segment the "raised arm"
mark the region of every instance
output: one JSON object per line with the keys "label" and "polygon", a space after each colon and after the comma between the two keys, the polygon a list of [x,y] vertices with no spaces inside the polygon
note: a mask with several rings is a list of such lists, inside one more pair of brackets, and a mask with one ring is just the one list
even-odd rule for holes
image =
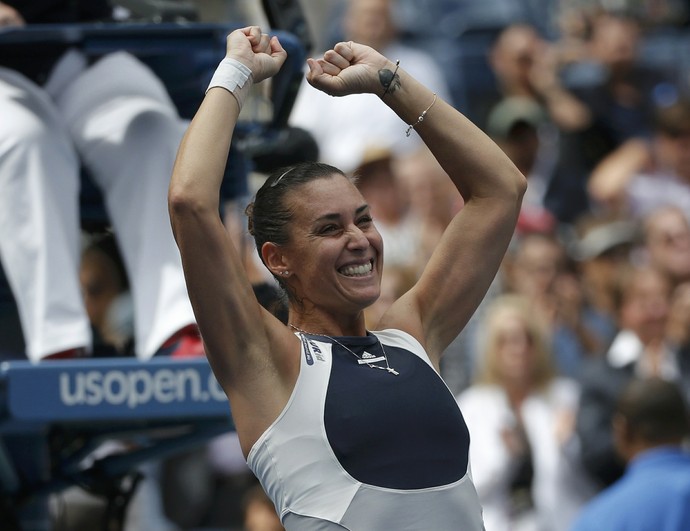
{"label": "raised arm", "polygon": [[[252,84],[276,74],[287,56],[277,39],[262,34],[257,26],[232,32],[228,37],[226,67],[221,64],[211,85],[218,81],[218,86],[209,89],[180,146],[169,189],[169,209],[173,231],[181,254],[189,294],[211,364],[220,383],[231,396],[234,412],[240,412],[268,387],[276,389],[284,372],[275,369],[280,361],[270,357],[283,351],[274,348],[276,335],[294,339],[280,322],[259,306],[238,254],[219,216],[219,193],[231,140],[244,96]],[[271,405],[268,398],[260,399],[269,402],[267,408],[280,410],[280,393],[276,393],[277,404]]]}
{"label": "raised arm", "polygon": [[513,232],[526,186],[526,179],[496,144],[459,112],[406,73],[402,64],[396,69],[396,64],[369,48],[351,43],[339,43],[319,61],[310,61],[309,81],[315,86],[333,95],[339,95],[344,78],[358,78],[362,91],[377,94],[407,124],[412,124],[451,179],[465,200],[465,206],[451,222],[416,286],[392,306],[382,319],[380,328],[395,327],[404,329],[419,339],[436,363],[449,343],[455,338],[482,300],[499,267]]}

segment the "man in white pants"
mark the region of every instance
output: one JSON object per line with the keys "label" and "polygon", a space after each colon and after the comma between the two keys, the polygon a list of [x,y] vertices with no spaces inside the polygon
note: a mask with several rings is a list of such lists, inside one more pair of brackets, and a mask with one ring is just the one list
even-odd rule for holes
{"label": "man in white pants", "polygon": [[[0,66],[0,260],[17,303],[29,360],[36,362],[46,358],[70,357],[89,350],[93,340],[78,281],[80,229],[78,197],[82,164],[103,193],[132,288],[134,311],[134,336],[136,356],[145,361],[165,347],[172,351],[181,346],[187,355],[203,355],[184,282],[179,255],[169,225],[166,201],[168,184],[177,147],[186,127],[160,80],[148,68],[131,55],[120,52],[105,57],[90,66],[77,51],[63,55],[46,83],[41,87],[18,71]],[[21,12],[12,7],[0,1],[0,25],[24,25]]]}

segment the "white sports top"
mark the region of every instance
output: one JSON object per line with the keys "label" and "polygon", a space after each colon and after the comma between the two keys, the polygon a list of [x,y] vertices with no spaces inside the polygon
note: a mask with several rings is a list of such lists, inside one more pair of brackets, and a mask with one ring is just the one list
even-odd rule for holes
{"label": "white sports top", "polygon": [[299,334],[302,341],[300,373],[291,397],[281,414],[252,447],[248,457],[248,464],[273,502],[287,530],[414,531],[483,530],[481,510],[468,467],[469,434],[454,397],[432,366],[427,354],[413,336],[398,330],[387,330],[362,337],[338,337],[337,341],[346,345],[360,357],[379,358],[383,353],[379,341],[384,344],[389,364],[399,372],[398,376],[360,364],[355,355],[324,336]]}

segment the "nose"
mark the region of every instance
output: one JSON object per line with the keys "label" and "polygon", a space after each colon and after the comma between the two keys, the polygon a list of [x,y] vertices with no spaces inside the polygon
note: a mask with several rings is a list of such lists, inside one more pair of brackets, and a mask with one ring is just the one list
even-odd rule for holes
{"label": "nose", "polygon": [[359,250],[365,249],[369,247],[369,241],[365,233],[357,226],[353,224],[348,231],[348,249]]}

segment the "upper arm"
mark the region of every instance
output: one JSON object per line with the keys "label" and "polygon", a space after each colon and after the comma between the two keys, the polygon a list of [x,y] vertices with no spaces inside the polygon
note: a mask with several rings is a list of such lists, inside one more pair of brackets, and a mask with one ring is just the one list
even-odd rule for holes
{"label": "upper arm", "polygon": [[247,277],[240,257],[217,211],[211,208],[190,208],[186,205],[176,205],[172,202],[171,207],[171,217],[175,236],[181,255],[188,292],[214,373],[224,388],[233,387],[243,382],[245,373],[274,363],[274,357],[280,354],[280,347],[274,344],[275,331],[285,329],[280,322],[260,306],[254,294],[252,286]]}

